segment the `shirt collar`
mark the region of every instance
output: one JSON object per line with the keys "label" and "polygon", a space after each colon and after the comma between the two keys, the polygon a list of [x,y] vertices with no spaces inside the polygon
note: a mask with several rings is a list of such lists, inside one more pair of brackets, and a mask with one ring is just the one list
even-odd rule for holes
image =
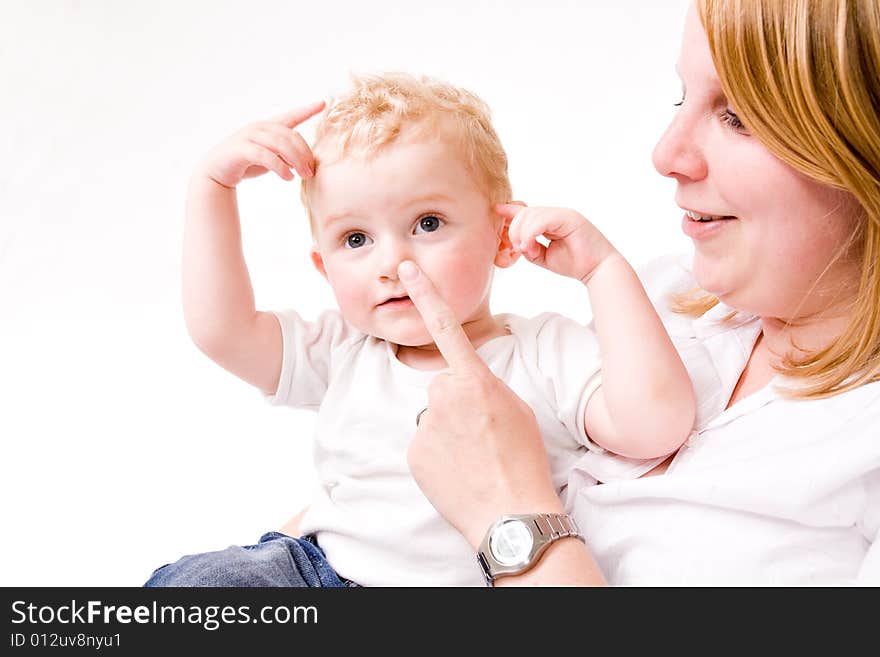
{"label": "shirt collar", "polygon": [[701,338],[710,337],[719,333],[737,329],[737,333],[742,333],[738,329],[746,327],[755,331],[755,339],[760,329],[760,318],[755,315],[736,310],[719,301],[716,305],[694,321],[693,326],[697,336]]}

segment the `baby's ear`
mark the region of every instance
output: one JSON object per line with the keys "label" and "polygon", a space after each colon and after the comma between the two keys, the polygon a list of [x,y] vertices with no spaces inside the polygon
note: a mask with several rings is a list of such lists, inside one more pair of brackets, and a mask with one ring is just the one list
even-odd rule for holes
{"label": "baby's ear", "polygon": [[310,253],[310,257],[313,264],[317,271],[326,279],[327,275],[322,256],[319,251],[316,244],[313,244]]}
{"label": "baby's ear", "polygon": [[498,217],[499,225],[499,242],[494,262],[495,265],[500,268],[506,268],[511,266],[519,259],[520,253],[514,249],[509,234],[509,229],[512,218],[502,217]]}

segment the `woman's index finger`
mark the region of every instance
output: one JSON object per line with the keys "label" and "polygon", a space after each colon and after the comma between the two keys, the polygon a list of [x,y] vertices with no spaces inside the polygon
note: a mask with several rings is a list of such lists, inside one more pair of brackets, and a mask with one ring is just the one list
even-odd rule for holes
{"label": "woman's index finger", "polygon": [[408,294],[422,317],[426,327],[437,347],[451,369],[456,372],[471,371],[477,368],[485,369],[485,365],[479,357],[452,310],[438,292],[433,284],[413,262],[405,261],[398,266],[398,274]]}

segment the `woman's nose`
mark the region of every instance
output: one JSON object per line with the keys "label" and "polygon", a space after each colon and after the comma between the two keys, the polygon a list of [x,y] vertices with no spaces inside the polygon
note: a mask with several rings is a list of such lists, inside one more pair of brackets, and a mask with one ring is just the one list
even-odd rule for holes
{"label": "woman's nose", "polygon": [[680,180],[696,181],[705,178],[708,172],[707,162],[702,147],[701,127],[683,108],[676,115],[654,148],[652,159],[655,169],[662,175]]}

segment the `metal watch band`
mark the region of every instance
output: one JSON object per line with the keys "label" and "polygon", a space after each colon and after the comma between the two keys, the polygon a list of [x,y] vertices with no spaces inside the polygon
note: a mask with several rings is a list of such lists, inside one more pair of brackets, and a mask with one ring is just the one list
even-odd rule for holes
{"label": "metal watch band", "polygon": [[544,535],[549,536],[551,541],[571,536],[580,537],[580,532],[573,518],[566,514],[537,514],[533,520],[539,531]]}
{"label": "metal watch band", "polygon": [[[572,517],[566,514],[539,513],[503,516],[494,523],[487,533],[477,553],[477,560],[486,579],[487,585],[491,586],[496,578],[507,575],[519,574],[533,567],[547,548],[555,541],[563,538],[574,537],[584,541],[577,525]],[[513,520],[522,521],[533,536],[533,547],[527,562],[514,566],[506,566],[496,561],[489,548],[490,537],[494,529],[504,523]]]}

